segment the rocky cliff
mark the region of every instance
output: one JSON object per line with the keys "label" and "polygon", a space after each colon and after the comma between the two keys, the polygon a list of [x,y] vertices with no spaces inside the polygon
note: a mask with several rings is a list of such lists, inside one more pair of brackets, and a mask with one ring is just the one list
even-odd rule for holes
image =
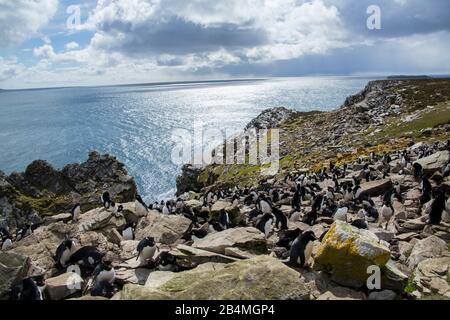
{"label": "rocky cliff", "polygon": [[129,176],[123,164],[114,157],[107,155],[101,155],[94,151],[89,154],[88,160],[83,163],[66,165],[62,170],[56,170],[47,161],[37,160],[32,162],[23,173],[15,172],[8,176],[0,171],[0,226],[7,226],[11,229],[25,226],[29,222],[38,223],[46,216],[70,212],[75,203],[79,203],[84,211],[98,206],[101,194],[105,191],[109,191],[118,202],[133,201],[136,193],[136,185],[133,177]]}

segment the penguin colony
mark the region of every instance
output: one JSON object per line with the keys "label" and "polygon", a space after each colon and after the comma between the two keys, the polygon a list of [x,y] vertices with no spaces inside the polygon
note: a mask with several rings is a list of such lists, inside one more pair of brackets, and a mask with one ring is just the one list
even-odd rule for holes
{"label": "penguin colony", "polygon": [[[259,187],[234,188],[218,190],[214,189],[208,190],[198,197],[204,207],[199,211],[186,206],[183,196],[176,199],[146,204],[140,195],[135,196],[135,210],[139,216],[144,217],[152,210],[162,215],[181,215],[193,221],[191,231],[182,238],[188,242],[205,237],[211,233],[221,232],[230,228],[242,226],[255,226],[267,239],[277,232],[279,241],[276,246],[286,248],[288,255],[284,261],[288,266],[298,268],[307,268],[311,259],[313,242],[322,240],[326,234],[316,235],[312,230],[288,229],[289,221],[294,222],[299,221],[309,226],[315,225],[319,219],[324,218],[343,221],[362,229],[368,229],[369,224],[382,228],[387,229],[396,213],[394,202],[404,203],[405,188],[398,181],[394,181],[391,188],[383,191],[381,195],[374,197],[367,194],[362,187],[363,183],[384,179],[391,176],[391,162],[395,159],[399,159],[396,174],[413,176],[420,185],[421,193],[418,203],[417,217],[425,210],[428,224],[433,225],[448,224],[450,217],[449,191],[441,182],[450,175],[450,164],[448,163],[430,177],[417,161],[436,152],[450,150],[450,141],[445,143],[437,142],[431,145],[424,144],[416,148],[391,154],[379,155],[373,153],[368,157],[360,158],[351,166],[362,168],[361,170],[350,170],[348,164],[339,167],[332,163],[327,167],[316,173],[300,173],[288,172],[282,181],[273,182],[261,181]],[[62,274],[75,265],[81,269],[82,276],[89,279],[88,284],[84,291],[94,296],[112,297],[117,290],[114,263],[94,246],[80,246],[74,239],[66,238],[58,247],[54,255],[55,265]],[[157,241],[150,234],[138,242],[136,260],[140,267],[165,271],[179,272],[195,267],[180,261],[169,252],[160,250]],[[46,298],[44,292],[45,280],[43,275],[25,278],[11,293],[13,299],[26,300],[42,300]],[[36,225],[25,225],[14,232],[0,227],[1,249],[7,252],[16,242],[31,235]],[[210,216],[210,209],[218,200],[226,200],[236,206],[252,208],[237,225],[227,210],[221,210],[217,216]],[[116,204],[108,191],[104,191],[99,200],[104,209],[117,216],[123,215],[123,206]],[[124,240],[135,240],[136,222],[130,222],[121,231]],[[76,224],[82,214],[82,207],[78,204],[73,205],[71,223]],[[280,206],[289,204],[291,211],[282,211]]]}

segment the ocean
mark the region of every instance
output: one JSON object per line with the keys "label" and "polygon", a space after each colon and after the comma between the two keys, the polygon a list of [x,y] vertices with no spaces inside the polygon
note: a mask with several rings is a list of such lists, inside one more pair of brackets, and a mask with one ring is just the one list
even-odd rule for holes
{"label": "ocean", "polygon": [[189,82],[117,86],[64,88],[0,91],[0,169],[8,174],[14,171],[23,171],[30,162],[37,159],[46,160],[58,169],[69,163],[86,161],[90,149],[113,155],[125,164],[130,175],[134,176],[140,192],[147,201],[159,200],[173,194],[175,190],[175,178],[180,172],[181,165],[172,163],[171,157],[173,146],[171,138],[173,131],[182,128],[193,132],[193,122],[202,121],[205,129],[212,128],[237,132],[265,109],[282,106],[300,111],[320,110],[325,111],[334,109],[342,105],[346,97],[362,90],[370,79],[353,77],[306,77],[257,80]]}

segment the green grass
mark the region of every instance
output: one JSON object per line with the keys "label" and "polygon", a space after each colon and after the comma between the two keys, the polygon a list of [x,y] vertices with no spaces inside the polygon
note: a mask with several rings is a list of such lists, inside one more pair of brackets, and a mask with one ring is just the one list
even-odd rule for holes
{"label": "green grass", "polygon": [[412,277],[411,276],[408,280],[408,282],[404,290],[405,293],[411,293],[417,290],[416,284],[414,282]]}
{"label": "green grass", "polygon": [[433,110],[429,112],[425,113],[418,118],[408,123],[401,123],[399,126],[400,120],[396,118],[387,128],[379,133],[377,137],[384,138],[390,138],[399,137],[408,132],[412,132],[414,137],[420,137],[420,131],[424,129],[431,128],[450,123],[450,109],[446,107],[450,102],[443,104],[438,106]]}

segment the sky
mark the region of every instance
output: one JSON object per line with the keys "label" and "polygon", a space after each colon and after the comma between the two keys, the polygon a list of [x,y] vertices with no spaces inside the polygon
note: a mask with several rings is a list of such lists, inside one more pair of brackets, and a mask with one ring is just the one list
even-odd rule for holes
{"label": "sky", "polygon": [[8,89],[19,88],[118,84],[169,81],[323,75],[450,74],[450,0],[444,0],[236,0],[9,0],[0,0],[0,88]]}

